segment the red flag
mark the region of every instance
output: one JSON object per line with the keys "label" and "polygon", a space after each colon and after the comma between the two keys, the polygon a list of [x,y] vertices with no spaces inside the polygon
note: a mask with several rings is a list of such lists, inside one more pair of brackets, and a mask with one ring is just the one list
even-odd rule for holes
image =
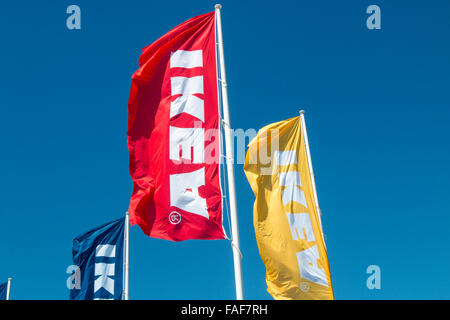
{"label": "red flag", "polygon": [[139,61],[140,68],[133,75],[129,103],[128,136],[128,146],[130,154],[130,172],[134,185],[129,208],[131,225],[138,224],[148,236],[176,241],[191,239],[221,239],[225,237],[222,222],[222,195],[220,183],[219,152],[219,118],[216,59],[215,14],[211,12],[191,19],[176,27],[152,44],[144,49]]}

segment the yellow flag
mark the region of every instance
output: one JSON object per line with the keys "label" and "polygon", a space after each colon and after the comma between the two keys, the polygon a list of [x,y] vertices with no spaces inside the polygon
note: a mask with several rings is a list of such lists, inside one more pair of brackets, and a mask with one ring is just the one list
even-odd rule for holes
{"label": "yellow flag", "polygon": [[268,291],[275,299],[334,299],[326,249],[323,237],[321,222],[316,205],[315,194],[311,177],[305,138],[306,130],[302,129],[303,115],[265,126],[250,143],[245,162],[244,170],[256,198],[254,205],[254,224],[257,241],[261,257],[266,267],[266,279]]}

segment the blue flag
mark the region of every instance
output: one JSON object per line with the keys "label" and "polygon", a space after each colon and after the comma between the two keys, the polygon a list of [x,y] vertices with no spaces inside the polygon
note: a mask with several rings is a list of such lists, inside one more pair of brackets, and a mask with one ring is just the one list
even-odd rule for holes
{"label": "blue flag", "polygon": [[8,283],[6,282],[7,283],[0,284],[0,300],[6,300],[7,296],[7,289]]}
{"label": "blue flag", "polygon": [[73,262],[79,269],[75,270],[74,274],[79,273],[73,287],[70,291],[70,300],[118,300],[122,299],[123,287],[123,251],[125,218],[121,218],[93,229],[84,234],[77,237],[73,240]]}

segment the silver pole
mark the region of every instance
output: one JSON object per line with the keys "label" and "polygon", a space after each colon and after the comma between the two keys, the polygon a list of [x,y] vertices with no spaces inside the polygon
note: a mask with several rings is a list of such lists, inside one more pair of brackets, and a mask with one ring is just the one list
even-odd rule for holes
{"label": "silver pole", "polygon": [[11,282],[12,278],[8,278],[7,288],[6,299],[6,300],[10,300],[10,294]]}
{"label": "silver pole", "polygon": [[124,257],[124,291],[123,300],[129,300],[129,216],[128,212],[126,212],[125,219],[124,240],[124,248],[125,252]]}
{"label": "silver pole", "polygon": [[229,196],[230,211],[232,232],[232,237],[231,241],[233,253],[235,279],[236,293],[236,300],[243,300],[243,290],[241,264],[241,256],[239,240],[239,230],[237,213],[236,194],[233,161],[232,136],[232,132],[230,124],[229,109],[227,86],[226,80],[225,63],[223,45],[223,41],[220,9],[223,7],[219,4],[215,4],[215,12],[217,27],[217,41],[219,52],[220,74],[220,82],[222,97],[223,113],[225,140],[227,169]]}

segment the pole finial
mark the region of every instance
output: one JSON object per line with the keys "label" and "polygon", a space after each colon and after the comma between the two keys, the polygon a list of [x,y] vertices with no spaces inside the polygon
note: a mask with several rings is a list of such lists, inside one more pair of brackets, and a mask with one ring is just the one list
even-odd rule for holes
{"label": "pole finial", "polygon": [[222,5],[220,4],[215,4],[215,9],[221,9],[222,7]]}
{"label": "pole finial", "polygon": [[299,114],[305,114],[305,110],[301,110],[300,109]]}

